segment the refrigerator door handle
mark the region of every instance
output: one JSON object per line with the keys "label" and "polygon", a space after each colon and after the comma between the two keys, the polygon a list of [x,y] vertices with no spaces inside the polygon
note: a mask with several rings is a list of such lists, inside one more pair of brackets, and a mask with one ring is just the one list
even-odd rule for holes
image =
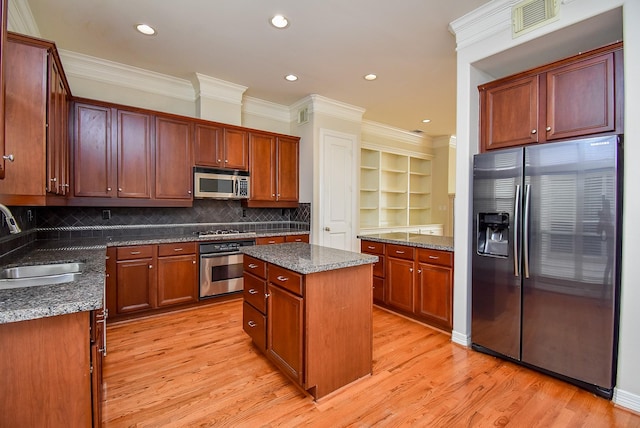
{"label": "refrigerator door handle", "polygon": [[530,186],[528,183],[525,187],[524,207],[523,230],[523,247],[524,269],[524,274],[525,278],[529,278],[529,225],[530,203]]}
{"label": "refrigerator door handle", "polygon": [[519,217],[520,217],[521,195],[521,185],[516,185],[515,193],[514,212],[513,243],[514,265],[514,276],[518,278],[520,274],[519,269],[519,250],[518,227],[520,222]]}

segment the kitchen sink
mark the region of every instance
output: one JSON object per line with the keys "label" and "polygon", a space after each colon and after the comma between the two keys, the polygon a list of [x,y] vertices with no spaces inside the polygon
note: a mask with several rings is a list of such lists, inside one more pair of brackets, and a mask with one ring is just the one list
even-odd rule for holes
{"label": "kitchen sink", "polygon": [[63,263],[19,266],[7,268],[0,270],[0,289],[6,289],[65,283],[73,281],[81,274],[84,267],[84,263],[78,262],[72,262],[70,263]]}

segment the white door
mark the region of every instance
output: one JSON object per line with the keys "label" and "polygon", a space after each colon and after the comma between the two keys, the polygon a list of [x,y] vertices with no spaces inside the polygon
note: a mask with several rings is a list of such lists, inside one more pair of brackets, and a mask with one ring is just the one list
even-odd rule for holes
{"label": "white door", "polygon": [[357,202],[353,192],[356,181],[355,173],[358,169],[354,166],[354,153],[357,146],[357,135],[345,134],[330,130],[320,129],[322,177],[320,185],[320,195],[319,199],[321,216],[320,227],[321,245],[334,248],[354,251],[355,236],[353,226],[353,221],[357,207]]}

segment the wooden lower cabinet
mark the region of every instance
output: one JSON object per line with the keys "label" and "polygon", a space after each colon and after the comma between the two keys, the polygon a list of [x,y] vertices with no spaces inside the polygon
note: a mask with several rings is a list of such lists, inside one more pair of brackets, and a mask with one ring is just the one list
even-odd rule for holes
{"label": "wooden lower cabinet", "polygon": [[276,244],[294,242],[302,242],[309,243],[309,234],[299,234],[297,235],[276,236],[268,237],[260,237],[256,238],[256,245],[261,245]]}
{"label": "wooden lower cabinet", "polygon": [[385,260],[385,244],[377,242],[363,241],[361,243],[361,253],[369,254],[378,256],[378,262],[374,263],[373,268],[373,301],[376,303],[385,303],[385,278],[386,272],[385,267],[386,265]]}
{"label": "wooden lower cabinet", "polygon": [[3,386],[0,390],[0,427],[100,427],[101,423],[99,409],[101,405],[100,394],[93,394],[92,390],[97,392],[102,390],[101,380],[101,365],[97,353],[93,353],[90,332],[91,312],[86,311],[5,324],[0,324],[0,348],[2,352],[0,364]]}
{"label": "wooden lower cabinet", "polygon": [[386,258],[384,269],[377,267],[380,276],[376,276],[376,268],[374,264],[373,286],[375,303],[447,331],[451,331],[453,319],[453,253],[449,251],[416,248],[403,245],[389,244],[367,241],[361,241],[361,253],[376,254],[380,258]]}
{"label": "wooden lower cabinet", "polygon": [[116,247],[115,252],[115,264],[107,259],[107,305],[113,318],[134,313],[144,313],[157,309],[177,305],[198,302],[198,272],[196,242],[191,242],[183,243]]}
{"label": "wooden lower cabinet", "polygon": [[[365,265],[303,275],[244,255],[245,281],[243,327],[254,343],[283,373],[315,399],[322,397],[370,373],[372,369],[372,290],[371,286],[372,266]],[[267,306],[262,310],[256,309],[265,302]],[[267,287],[267,292],[261,295],[263,287]],[[260,324],[266,322],[266,329]]]}

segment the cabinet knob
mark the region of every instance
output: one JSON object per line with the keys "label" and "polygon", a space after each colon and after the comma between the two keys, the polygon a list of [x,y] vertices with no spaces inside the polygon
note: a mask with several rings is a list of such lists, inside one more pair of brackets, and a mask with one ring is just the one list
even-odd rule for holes
{"label": "cabinet knob", "polygon": [[547,128],[546,126],[546,131],[551,131],[552,128],[549,126]]}
{"label": "cabinet knob", "polygon": [[217,162],[220,163],[222,162],[221,159],[217,159]]}
{"label": "cabinet knob", "polygon": [[10,162],[14,162],[15,158],[13,154],[8,154],[10,155],[3,155],[2,158],[6,160],[9,160]]}
{"label": "cabinet knob", "polygon": [[118,191],[121,192],[124,190],[122,188],[118,188]]}
{"label": "cabinet knob", "polygon": [[275,193],[271,195],[273,196],[271,197],[275,197]]}
{"label": "cabinet knob", "polygon": [[413,272],[413,268],[409,268],[409,271],[412,272]]}
{"label": "cabinet knob", "polygon": [[154,266],[150,264],[148,267],[150,269],[154,268],[152,267]]}
{"label": "cabinet knob", "polygon": [[537,132],[536,128],[535,130],[534,128],[531,132],[531,134],[536,134]]}
{"label": "cabinet knob", "polygon": [[419,274],[423,273],[422,272],[422,270],[420,269],[416,272]]}
{"label": "cabinet knob", "polygon": [[111,187],[107,187],[107,191],[109,192],[113,189]]}
{"label": "cabinet knob", "polygon": [[187,193],[190,194],[193,192],[190,190],[188,190]]}
{"label": "cabinet knob", "polygon": [[53,182],[57,182],[57,178],[55,177],[53,178],[51,178],[50,181]]}
{"label": "cabinet knob", "polygon": [[196,264],[196,261],[194,260],[193,259],[192,264]]}
{"label": "cabinet knob", "polygon": [[223,162],[228,163],[228,160],[224,159],[226,160]]}

